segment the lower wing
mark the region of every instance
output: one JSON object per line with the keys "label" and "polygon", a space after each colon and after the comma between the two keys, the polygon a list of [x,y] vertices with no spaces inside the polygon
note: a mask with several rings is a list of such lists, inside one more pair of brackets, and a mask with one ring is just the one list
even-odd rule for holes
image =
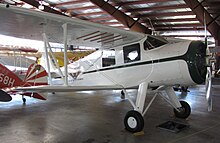
{"label": "lower wing", "polygon": [[15,91],[32,92],[69,92],[80,91],[97,90],[114,90],[125,89],[120,85],[111,85],[95,86],[74,86],[58,85],[44,85],[42,86],[37,86],[23,87],[19,87],[15,89]]}

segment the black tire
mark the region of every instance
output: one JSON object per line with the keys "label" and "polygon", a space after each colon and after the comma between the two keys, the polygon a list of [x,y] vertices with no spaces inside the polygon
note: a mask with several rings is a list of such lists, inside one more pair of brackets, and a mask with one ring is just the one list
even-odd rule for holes
{"label": "black tire", "polygon": [[182,86],[181,89],[181,91],[186,92],[188,92],[188,87],[186,86]]}
{"label": "black tire", "polygon": [[26,102],[26,98],[22,98],[23,102],[24,105]]}
{"label": "black tire", "polygon": [[124,97],[125,94],[123,90],[121,90],[121,95],[123,95]]}
{"label": "black tire", "polygon": [[186,102],[184,101],[180,101],[180,104],[183,106],[179,109],[182,111],[178,112],[178,111],[174,109],[174,113],[177,118],[179,118],[186,119],[191,113],[191,109],[190,105]]}
{"label": "black tire", "polygon": [[125,94],[123,90],[121,92],[121,99],[125,99]]}
{"label": "black tire", "polygon": [[126,129],[128,131],[133,133],[142,131],[142,130],[144,126],[144,120],[142,116],[139,112],[132,110],[128,112],[127,113],[124,119],[125,130]]}

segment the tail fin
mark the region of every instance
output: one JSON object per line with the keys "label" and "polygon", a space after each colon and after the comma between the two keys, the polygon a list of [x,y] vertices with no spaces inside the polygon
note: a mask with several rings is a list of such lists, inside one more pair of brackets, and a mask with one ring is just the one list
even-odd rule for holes
{"label": "tail fin", "polygon": [[22,84],[22,80],[14,73],[8,69],[8,68],[1,64],[0,65],[0,86],[1,90],[3,88],[9,88],[19,86]]}
{"label": "tail fin", "polygon": [[25,77],[24,80],[25,85],[23,86],[31,86],[44,85],[48,85],[48,75],[45,69],[40,65],[36,63],[34,63],[30,65],[27,72]]}
{"label": "tail fin", "polygon": [[35,93],[30,92],[27,92],[23,93],[20,95],[32,97],[38,99],[42,100],[46,100],[46,98],[42,95],[38,94],[40,93],[37,93],[33,92]]}

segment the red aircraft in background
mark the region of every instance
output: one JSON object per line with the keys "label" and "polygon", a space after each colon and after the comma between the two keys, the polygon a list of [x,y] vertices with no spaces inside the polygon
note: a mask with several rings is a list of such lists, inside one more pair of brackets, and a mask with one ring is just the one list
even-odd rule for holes
{"label": "red aircraft in background", "polygon": [[[48,85],[48,81],[47,77],[48,75],[46,71],[42,66],[37,64],[38,63],[34,63],[30,65],[28,69],[25,77],[24,80],[20,79],[16,74],[11,71],[6,67],[4,65],[0,64],[0,101],[4,102],[8,102],[12,100],[11,94],[15,94],[18,92],[13,91],[13,88],[18,87],[36,86],[39,85]],[[25,100],[24,96],[28,96],[39,99],[43,100],[47,100],[44,97],[37,93],[29,92],[24,92],[22,93],[18,93],[23,96],[22,97],[24,103],[26,102],[26,98]]]}

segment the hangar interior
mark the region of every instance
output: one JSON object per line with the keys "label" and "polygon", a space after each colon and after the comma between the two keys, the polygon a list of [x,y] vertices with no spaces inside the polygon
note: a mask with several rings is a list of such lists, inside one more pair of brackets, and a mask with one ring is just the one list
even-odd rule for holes
{"label": "hangar interior", "polygon": [[[191,115],[185,119],[176,118],[172,106],[166,103],[164,99],[150,94],[146,96],[146,102],[150,102],[154,99],[147,113],[144,117],[144,127],[142,131],[134,133],[127,132],[123,124],[126,113],[133,108],[129,100],[135,100],[140,89],[130,89],[126,91],[131,99],[121,97],[121,90],[104,90],[68,92],[47,92],[47,100],[44,101],[32,98],[25,98],[25,104],[23,96],[12,95],[12,101],[8,102],[0,102],[1,111],[0,118],[2,125],[0,132],[0,140],[5,143],[22,142],[34,143],[43,142],[49,142],[56,143],[60,142],[99,143],[108,143],[121,142],[132,143],[139,142],[176,143],[187,142],[191,143],[200,142],[215,143],[219,142],[220,113],[219,108],[220,78],[219,64],[220,56],[220,0],[0,0],[0,3],[10,6],[15,6],[21,8],[30,9],[34,11],[42,11],[76,19],[79,19],[129,31],[143,33],[165,38],[167,41],[171,41],[175,38],[190,40],[200,40],[204,42],[207,37],[207,44],[211,53],[209,53],[212,57],[209,61],[211,66],[212,82],[210,86],[211,102],[209,99],[207,104],[207,89],[205,84],[186,87],[178,87],[175,93],[180,100],[187,101],[191,108]],[[36,61],[42,54],[37,50],[44,47],[44,43],[37,41],[24,41],[21,39],[12,39],[16,37],[7,37],[7,32],[3,32],[4,23],[1,23],[7,16],[7,14],[0,18],[1,25],[0,32],[0,63],[4,65],[11,65],[23,67],[21,70],[10,69],[14,72],[22,79],[26,78],[22,71],[27,69],[31,63]],[[73,45],[67,47],[69,52],[67,56],[73,57],[73,61],[84,57],[94,52],[96,48]],[[188,126],[184,130],[178,131],[158,128],[157,126],[167,121],[173,121],[177,123],[181,123]],[[92,36],[102,36],[107,39],[109,35],[105,35],[105,33],[97,34],[98,32],[79,37],[92,41],[99,40]],[[52,44],[52,49],[55,51],[63,52],[63,48],[61,43],[57,42]],[[64,59],[64,55],[57,54],[56,57],[61,57],[58,64],[65,65]],[[208,112],[207,107],[212,103],[212,111]],[[12,43],[17,40],[23,45]],[[3,39],[9,39],[7,44]],[[2,87],[3,92],[7,90]],[[19,36],[15,38],[23,38]]]}

